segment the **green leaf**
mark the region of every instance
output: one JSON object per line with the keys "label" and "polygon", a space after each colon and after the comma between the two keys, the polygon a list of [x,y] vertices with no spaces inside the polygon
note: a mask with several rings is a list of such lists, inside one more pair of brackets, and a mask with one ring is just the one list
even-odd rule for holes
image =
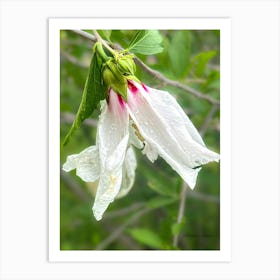
{"label": "green leaf", "polygon": [[220,71],[215,70],[211,70],[211,71],[208,76],[207,79],[206,83],[205,83],[204,87],[208,87],[204,89],[206,90],[209,89],[214,89],[219,90],[220,88]]}
{"label": "green leaf", "polygon": [[177,197],[178,196],[177,191],[177,187],[176,189],[174,185],[170,185],[170,183],[166,182],[162,182],[162,180],[160,180],[160,178],[153,176],[155,177],[149,177],[148,184],[149,187],[153,190],[162,195],[173,197]]}
{"label": "green leaf", "polygon": [[188,67],[190,64],[191,42],[191,40],[190,31],[182,30],[180,30],[175,33],[171,40],[168,50],[172,71],[174,75],[174,78],[180,79],[187,75]]}
{"label": "green leaf", "polygon": [[196,75],[196,76],[200,77],[204,75],[205,74],[205,70],[208,63],[216,54],[218,52],[214,51],[207,51],[209,52],[204,52],[200,53],[194,57],[193,62],[194,67],[194,71]]}
{"label": "green leaf", "polygon": [[151,173],[149,168],[141,167],[141,169],[146,172],[144,173],[146,174],[148,179],[147,184],[149,188],[161,195],[177,198],[179,196],[180,190],[181,189],[178,185],[178,177],[175,177],[169,176],[165,173],[160,170],[157,170],[157,176],[154,176],[154,171],[153,169]]}
{"label": "green leaf", "polygon": [[102,59],[98,55],[94,48],[94,53],[91,61],[87,77],[83,93],[81,102],[73,123],[71,127],[64,140],[63,145],[66,145],[69,141],[73,134],[80,126],[83,121],[90,116],[97,107],[97,106],[101,100],[105,99],[106,95],[106,91],[107,89],[105,85],[103,85],[102,80],[101,68],[102,66]]}
{"label": "green leaf", "polygon": [[120,81],[116,83],[112,83],[111,86],[114,91],[122,96],[125,101],[127,101],[127,83],[125,78],[123,78],[119,80]]}
{"label": "green leaf", "polygon": [[160,208],[167,205],[171,204],[179,200],[177,198],[163,197],[157,197],[155,198],[154,198],[148,201],[146,205],[148,206],[146,207],[153,209]]}
{"label": "green leaf", "polygon": [[171,229],[172,234],[175,235],[179,234],[183,231],[182,230],[186,224],[186,222],[184,220],[180,223],[178,223],[172,224]]}
{"label": "green leaf", "polygon": [[143,54],[146,55],[150,55],[162,52],[163,48],[161,44],[162,42],[162,37],[159,32],[160,31],[154,30],[138,30],[129,45],[128,50],[129,51],[133,53]]}
{"label": "green leaf", "polygon": [[137,241],[142,244],[152,248],[155,249],[164,249],[163,242],[159,236],[159,234],[154,232],[149,229],[145,228],[135,228],[128,231],[131,236]]}

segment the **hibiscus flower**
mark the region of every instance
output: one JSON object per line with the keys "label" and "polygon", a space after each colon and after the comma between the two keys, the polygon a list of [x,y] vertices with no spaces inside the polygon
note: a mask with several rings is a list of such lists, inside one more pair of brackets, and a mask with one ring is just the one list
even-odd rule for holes
{"label": "hibiscus flower", "polygon": [[98,123],[96,145],[86,149],[79,154],[68,156],[63,168],[66,172],[76,169],[76,174],[86,182],[93,182],[99,180],[93,208],[93,213],[96,219],[100,220],[111,202],[116,198],[126,195],[133,185],[135,176],[136,162],[133,146],[140,148],[152,163],[160,156],[173,168],[192,189],[195,187],[198,173],[203,165],[213,161],[219,161],[219,155],[206,147],[199,133],[183,110],[172,95],[165,91],[154,89],[133,80],[127,80],[127,96],[126,100],[110,87],[107,100],[101,101],[101,112]]}

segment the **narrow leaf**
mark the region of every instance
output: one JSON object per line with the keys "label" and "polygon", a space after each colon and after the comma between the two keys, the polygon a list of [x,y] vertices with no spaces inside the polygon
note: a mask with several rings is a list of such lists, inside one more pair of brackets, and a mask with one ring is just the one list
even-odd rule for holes
{"label": "narrow leaf", "polygon": [[135,228],[130,230],[129,229],[129,234],[137,241],[145,245],[154,249],[163,249],[163,243],[161,239],[158,234],[154,232],[149,229],[145,228]]}
{"label": "narrow leaf", "polygon": [[161,195],[165,196],[174,197],[174,198],[178,197],[180,192],[181,188],[177,186],[178,177],[175,177],[169,176],[160,170],[157,170],[157,176],[154,176],[155,169],[147,168],[148,167],[141,166],[141,171],[146,175],[148,179],[147,184],[149,188]]}
{"label": "narrow leaf", "polygon": [[171,225],[171,231],[173,235],[175,235],[180,234],[185,226],[185,222],[183,219],[183,221],[179,223],[175,223]]}
{"label": "narrow leaf", "polygon": [[81,102],[73,123],[71,127],[64,140],[63,145],[67,144],[75,131],[79,128],[82,122],[92,114],[95,108],[96,108],[100,101],[104,99],[106,94],[106,87],[103,85],[102,80],[101,72],[102,62],[101,58],[96,54],[98,53],[94,51],[93,57],[92,57],[87,77],[83,93]]}
{"label": "narrow leaf", "polygon": [[168,182],[166,183],[164,183],[157,179],[158,178],[151,177],[150,179],[149,177],[148,185],[150,188],[160,194],[165,196],[176,197],[178,196],[177,191],[177,189],[173,187],[175,186],[169,184]]}
{"label": "narrow leaf", "polygon": [[209,51],[205,52],[202,52],[196,55],[193,59],[193,63],[196,76],[201,77],[201,76],[205,75],[205,73],[206,67],[209,62],[217,53],[216,51]]}
{"label": "narrow leaf", "polygon": [[190,63],[191,44],[190,43],[190,31],[184,30],[180,30],[175,33],[171,40],[170,44],[168,48],[168,52],[170,60],[172,70],[174,77],[174,78],[179,79],[184,77],[187,73],[188,67]]}
{"label": "narrow leaf", "polygon": [[139,30],[141,31],[137,31],[135,35],[129,45],[128,50],[129,51],[133,53],[137,53],[141,54],[148,55],[159,53],[163,51],[163,48],[161,44],[162,42],[162,37],[159,32],[160,31],[154,30]]}
{"label": "narrow leaf", "polygon": [[149,200],[146,204],[147,207],[151,209],[155,209],[160,208],[164,206],[166,206],[175,202],[179,200],[176,198],[164,197],[160,197],[160,196]]}

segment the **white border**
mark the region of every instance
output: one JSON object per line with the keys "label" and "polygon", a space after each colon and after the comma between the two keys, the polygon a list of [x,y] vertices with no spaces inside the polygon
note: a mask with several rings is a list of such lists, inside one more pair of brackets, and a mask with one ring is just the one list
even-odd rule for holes
{"label": "white border", "polygon": [[[36,280],[40,279],[127,280],[135,279],[174,280],[190,279],[203,280],[253,280],[280,280],[279,207],[279,126],[279,65],[280,4],[278,0],[223,0],[192,0],[106,1],[87,1],[67,0],[56,1],[0,0],[0,150],[0,279],[23,279]],[[229,16],[232,20],[232,210],[232,261],[228,263],[61,263],[49,263],[48,258],[48,207],[47,203],[48,189],[48,37],[48,17],[107,17],[112,18],[117,17],[184,17],[188,18]],[[15,159],[18,164],[15,170]]]}
{"label": "white border", "polygon": [[[229,262],[231,259],[231,193],[230,189],[231,181],[231,105],[230,99],[231,83],[231,26],[231,22],[229,18],[217,19],[193,19],[179,18],[173,19],[161,18],[145,20],[141,19],[110,19],[110,21],[104,18],[94,19],[63,19],[53,18],[49,20],[49,261],[54,262],[124,262],[152,262],[156,260],[158,262],[218,262]],[[60,52],[59,31],[63,29],[88,29],[94,27],[96,29],[129,29],[151,29],[200,29],[204,30],[221,29],[221,141],[221,157],[220,224],[220,250],[214,251],[111,251],[60,251],[60,228],[59,175],[59,149],[60,145],[59,122],[60,75],[60,61],[59,56]]]}

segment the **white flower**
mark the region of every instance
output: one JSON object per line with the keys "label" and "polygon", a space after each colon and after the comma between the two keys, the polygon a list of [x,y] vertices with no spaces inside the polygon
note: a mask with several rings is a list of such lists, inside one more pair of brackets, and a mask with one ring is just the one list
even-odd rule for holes
{"label": "white flower", "polygon": [[137,127],[144,140],[144,146],[143,153],[153,162],[159,155],[178,173],[191,188],[195,186],[197,175],[200,169],[198,167],[212,161],[219,161],[219,155],[207,149],[200,135],[192,123],[177,102],[174,97],[167,92],[150,88],[144,85],[140,85],[134,82],[129,82],[128,100],[125,104],[131,118]]}
{"label": "white flower", "polygon": [[207,149],[197,130],[174,98],[167,92],[154,89],[129,80],[128,85],[127,101],[110,89],[108,103],[103,101],[98,125],[96,146],[91,146],[79,154],[68,156],[67,160],[63,167],[65,171],[76,169],[77,175],[87,182],[99,181],[93,208],[93,213],[96,219],[100,220],[103,214],[109,205],[115,198],[124,196],[131,188],[134,182],[136,163],[135,155],[131,144],[140,149],[153,162],[160,155],[183,179],[190,187],[194,189],[200,166],[212,161],[219,161],[219,155]]}
{"label": "white flower", "polygon": [[109,94],[109,104],[102,102],[102,107],[97,132],[97,145],[89,147],[79,154],[68,156],[66,162],[63,166],[63,170],[68,172],[76,168],[76,173],[80,178],[86,182],[92,182],[99,180],[97,191],[93,208],[93,213],[97,221],[101,219],[104,212],[115,197],[122,197],[130,190],[134,182],[136,165],[136,159],[132,146],[128,147],[129,133],[128,127],[129,121],[128,113],[124,106],[120,97],[111,90]]}

